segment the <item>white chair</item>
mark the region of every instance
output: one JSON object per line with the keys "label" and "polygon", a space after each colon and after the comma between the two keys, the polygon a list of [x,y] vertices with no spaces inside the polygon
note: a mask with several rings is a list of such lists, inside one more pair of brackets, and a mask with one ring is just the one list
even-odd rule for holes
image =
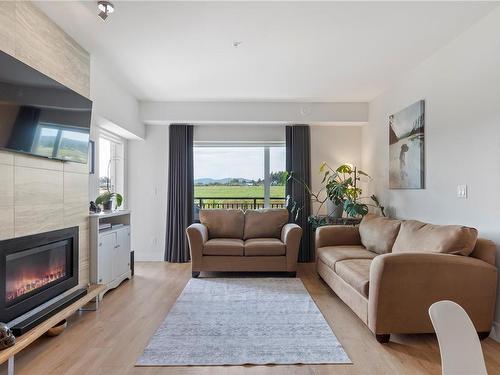
{"label": "white chair", "polygon": [[429,314],[437,336],[440,350],[443,375],[487,375],[484,358],[478,335],[472,322],[464,309],[455,302],[444,300],[432,304],[429,309]]}

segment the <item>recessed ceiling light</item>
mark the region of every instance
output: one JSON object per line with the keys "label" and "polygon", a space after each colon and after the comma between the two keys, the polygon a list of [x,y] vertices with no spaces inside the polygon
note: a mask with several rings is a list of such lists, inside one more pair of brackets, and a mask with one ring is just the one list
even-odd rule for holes
{"label": "recessed ceiling light", "polygon": [[113,13],[114,11],[114,6],[111,2],[102,0],[97,2],[97,6],[99,11],[99,16],[102,20],[106,20],[109,14]]}

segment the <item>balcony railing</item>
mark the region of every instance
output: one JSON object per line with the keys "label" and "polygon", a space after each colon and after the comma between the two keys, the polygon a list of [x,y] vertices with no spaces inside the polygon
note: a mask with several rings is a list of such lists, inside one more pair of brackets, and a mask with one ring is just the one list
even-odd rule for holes
{"label": "balcony railing", "polygon": [[[263,197],[194,197],[194,205],[199,209],[243,209],[241,210],[264,208],[265,206],[265,201]],[[281,208],[285,207],[285,198],[277,197],[270,197],[269,202],[269,208]]]}

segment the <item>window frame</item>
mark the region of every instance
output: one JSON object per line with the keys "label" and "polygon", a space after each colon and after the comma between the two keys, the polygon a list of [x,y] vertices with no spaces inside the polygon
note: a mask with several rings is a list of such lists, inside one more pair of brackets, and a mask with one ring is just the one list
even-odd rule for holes
{"label": "window frame", "polygon": [[286,143],[283,141],[255,142],[250,141],[234,142],[236,141],[225,142],[203,141],[193,141],[193,149],[202,147],[213,148],[218,148],[229,147],[233,148],[256,147],[262,147],[264,152],[264,207],[269,209],[270,205],[271,174],[270,167],[270,149],[273,147],[283,147],[286,151]]}
{"label": "window frame", "polygon": [[[98,135],[97,140],[99,147],[99,159],[97,165],[99,165],[98,182],[98,187],[99,194],[101,193],[100,180],[102,171],[100,169],[102,151],[101,148],[101,139],[107,140],[112,145],[110,154],[111,166],[109,169],[111,176],[107,176],[110,181],[110,187],[114,186],[113,192],[119,193],[123,195],[125,187],[125,143],[122,138],[111,133],[101,129]],[[121,155],[117,155],[117,146],[121,147]],[[114,185],[112,177],[114,177]]]}

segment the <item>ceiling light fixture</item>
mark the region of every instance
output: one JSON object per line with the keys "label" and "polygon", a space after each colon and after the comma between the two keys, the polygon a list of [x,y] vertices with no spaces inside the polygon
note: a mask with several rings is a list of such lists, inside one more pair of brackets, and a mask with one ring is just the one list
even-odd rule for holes
{"label": "ceiling light fixture", "polygon": [[97,6],[99,11],[99,14],[98,14],[101,19],[105,21],[107,19],[108,15],[114,12],[114,6],[111,2],[102,0],[101,0],[97,2]]}

